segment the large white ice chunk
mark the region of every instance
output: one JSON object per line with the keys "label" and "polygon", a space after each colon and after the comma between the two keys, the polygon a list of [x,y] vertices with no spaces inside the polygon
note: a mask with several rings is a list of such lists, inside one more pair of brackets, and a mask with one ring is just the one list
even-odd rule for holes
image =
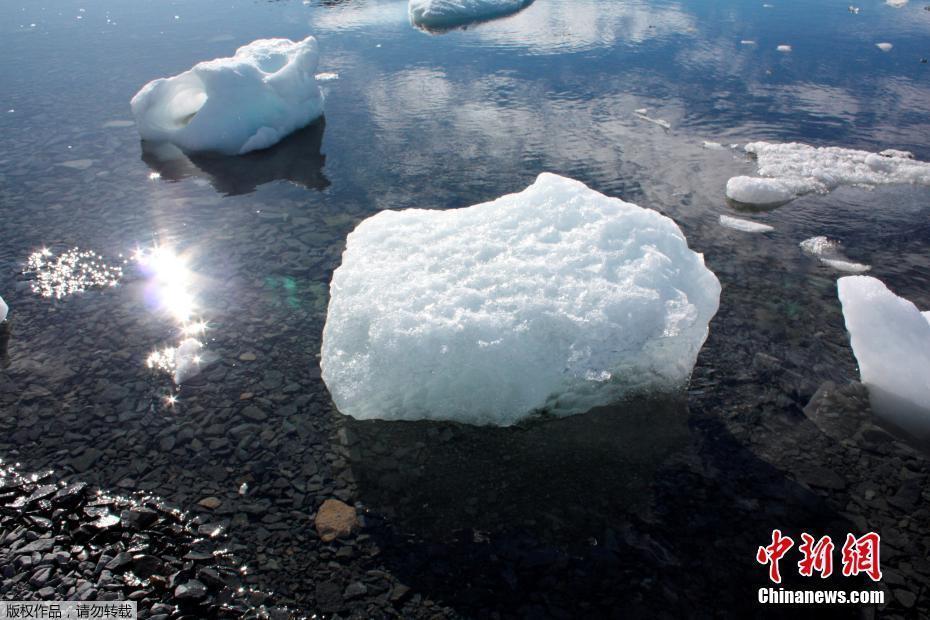
{"label": "large white ice chunk", "polygon": [[5,302],[1,296],[0,299],[0,322],[5,321],[8,313],[8,306]]}
{"label": "large white ice chunk", "polygon": [[758,173],[762,178],[741,176],[732,178],[727,182],[726,195],[730,200],[750,205],[765,206],[783,204],[799,196],[814,192],[826,193],[841,185],[860,185],[871,186],[895,183],[930,185],[930,163],[913,160],[908,152],[887,150],[879,154],[857,150],[834,147],[815,147],[798,143],[777,143],[755,142],[745,145],[745,151],[757,157]]}
{"label": "large white ice chunk", "polygon": [[894,294],[877,278],[865,276],[849,276],[838,279],[838,291],[853,350],[859,365],[862,382],[868,387],[872,406],[876,414],[921,439],[930,439],[930,317],[921,313],[913,303]]}
{"label": "large white ice chunk", "polygon": [[468,23],[496,18],[513,13],[530,4],[533,0],[409,0],[408,8],[411,21],[415,25],[432,29],[438,29],[449,28]]}
{"label": "large white ice chunk", "polygon": [[234,56],[199,63],[191,69],[173,77],[157,79],[145,85],[132,99],[131,107],[142,138],[146,140],[170,142],[188,152],[215,152],[234,155],[269,147],[296,130],[307,125],[323,114],[323,97],[315,78],[318,61],[317,42],[311,35],[299,42],[282,39],[261,39],[239,48]]}
{"label": "large white ice chunk", "polygon": [[471,207],[446,211],[414,209],[382,212],[364,221],[349,235],[341,266],[334,272],[322,347],[321,373],[339,410],[360,419],[451,419],[469,423],[509,425],[541,409],[564,416],[617,401],[634,392],[672,389],[686,384],[719,302],[720,283],[672,220],[658,213],[593,191],[579,181],[544,173],[526,190]]}

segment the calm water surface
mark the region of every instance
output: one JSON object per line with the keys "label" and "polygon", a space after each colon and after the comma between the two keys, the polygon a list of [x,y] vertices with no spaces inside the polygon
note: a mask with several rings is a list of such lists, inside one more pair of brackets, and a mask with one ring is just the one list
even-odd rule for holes
{"label": "calm water surface", "polygon": [[[223,522],[255,568],[251,580],[307,611],[321,604],[302,567],[333,557],[310,533],[310,517],[324,497],[335,495],[369,509],[373,532],[383,532],[383,562],[414,587],[469,616],[508,598],[492,584],[470,597],[451,589],[426,550],[401,535],[443,542],[453,530],[474,529],[473,544],[520,532],[507,549],[556,545],[580,558],[607,539],[646,549],[668,579],[708,562],[700,545],[682,539],[681,511],[716,515],[699,526],[726,540],[745,510],[761,519],[733,553],[750,561],[767,531],[795,514],[797,528],[846,519],[871,474],[825,491],[803,482],[810,467],[844,470],[847,454],[797,448],[826,441],[799,412],[820,384],[858,379],[835,293],[836,272],[801,253],[799,241],[818,234],[840,239],[847,255],[922,308],[930,308],[930,190],[910,187],[844,188],[749,217],[773,225],[776,232],[754,236],[720,227],[719,214],[736,215],[723,200],[727,178],[754,172],[754,163],[729,145],[764,139],[877,150],[898,147],[930,161],[930,45],[930,13],[918,2],[898,8],[870,0],[851,13],[848,0],[745,2],[539,0],[515,16],[433,36],[408,25],[405,2],[9,1],[0,4],[0,291],[11,307],[10,367],[0,371],[0,456],[112,488],[143,489],[188,509],[207,494],[222,497],[225,506],[208,516]],[[510,430],[353,422],[335,414],[319,376],[318,357],[331,273],[338,265],[345,237],[360,220],[384,209],[462,207],[525,188],[542,171],[556,172],[673,217],[724,284],[721,306],[686,403],[632,403],[586,417]],[[166,159],[158,149],[143,148],[130,118],[129,99],[143,84],[262,37],[303,37],[319,38],[326,96],[326,118],[270,150],[241,158]],[[32,292],[35,273],[22,274],[30,255],[46,247],[53,257],[74,247],[96,252],[100,262],[124,269],[119,285],[51,299]],[[924,500],[916,508],[881,507],[900,531],[898,571],[908,585],[927,579],[909,560],[926,551],[930,521]],[[193,334],[205,341],[201,374],[179,387],[149,356]],[[749,370],[760,351],[784,361],[797,378],[792,388]],[[493,574],[488,556],[448,550],[452,572]],[[617,524],[631,514],[677,559],[675,564]],[[579,596],[596,602],[617,584],[587,581]],[[540,586],[496,577],[513,599]],[[634,114],[640,108],[671,125],[667,130]],[[695,470],[716,491],[696,493]],[[644,584],[644,600],[672,600]],[[720,151],[703,147],[708,139],[728,146]],[[164,254],[138,261],[157,244]],[[753,590],[738,591],[749,606]]]}

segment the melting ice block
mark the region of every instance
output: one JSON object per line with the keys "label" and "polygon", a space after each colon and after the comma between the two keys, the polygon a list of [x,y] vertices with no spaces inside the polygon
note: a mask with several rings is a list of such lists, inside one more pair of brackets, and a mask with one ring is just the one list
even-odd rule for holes
{"label": "melting ice block", "polygon": [[541,410],[564,416],[614,402],[632,393],[671,390],[686,384],[719,302],[720,283],[672,220],[654,211],[602,195],[578,181],[544,173],[526,190],[471,207],[444,211],[415,209],[382,212],[363,221],[348,237],[341,265],[334,273],[322,347],[321,373],[339,410],[359,419],[445,419],[478,424],[508,425]]}
{"label": "melting ice block", "polygon": [[172,143],[189,152],[212,152],[235,155],[272,146],[290,133],[307,125],[323,114],[323,97],[314,75],[318,64],[317,42],[311,35],[302,41],[294,42],[287,39],[261,39],[239,48],[234,56],[199,63],[191,69],[173,77],[157,79],[145,85],[132,99],[131,106],[142,139]]}
{"label": "melting ice block", "polygon": [[923,440],[930,440],[930,315],[921,313],[913,303],[894,294],[878,279],[867,276],[849,276],[838,279],[838,292],[853,351],[858,362],[862,381],[868,388],[873,409],[878,416]]}
{"label": "melting ice block", "polygon": [[832,240],[823,235],[806,239],[799,244],[802,250],[806,253],[817,258],[823,263],[837,270],[852,273],[862,273],[870,270],[871,266],[850,261],[845,256],[842,252],[838,241]]}
{"label": "melting ice block", "polygon": [[725,193],[731,201],[756,206],[777,206],[805,194],[815,192],[826,193],[841,185],[860,185],[871,186],[896,183],[930,185],[930,163],[913,160],[910,153],[890,149],[878,154],[865,151],[833,147],[815,147],[798,143],[777,143],[756,142],[745,145],[744,150],[757,158],[759,177],[740,176],[729,179]]}
{"label": "melting ice block", "polygon": [[411,22],[415,25],[426,28],[435,29],[449,28],[477,21],[492,19],[513,13],[529,5],[534,0],[409,0],[408,9]]}

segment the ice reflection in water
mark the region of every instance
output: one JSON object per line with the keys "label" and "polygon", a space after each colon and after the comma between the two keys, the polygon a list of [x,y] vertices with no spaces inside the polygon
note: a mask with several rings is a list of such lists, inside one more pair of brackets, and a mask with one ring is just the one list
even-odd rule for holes
{"label": "ice reflection in water", "polygon": [[666,464],[686,453],[689,440],[687,400],[683,397],[672,395],[664,397],[640,398],[566,418],[538,419],[512,427],[480,427],[444,422],[421,421],[409,422],[344,419],[345,426],[338,434],[348,453],[361,500],[369,507],[394,519],[404,530],[421,535],[445,536],[458,529],[471,528],[492,533],[520,528],[548,540],[575,541],[601,535],[607,525],[616,526],[632,516],[649,514],[653,496],[653,480]]}
{"label": "ice reflection in water", "polygon": [[122,266],[108,264],[99,254],[76,247],[56,256],[47,248],[43,248],[30,255],[23,270],[23,274],[35,276],[30,285],[33,292],[47,298],[61,299],[72,294],[82,292],[90,288],[114,286],[118,284],[123,275]]}

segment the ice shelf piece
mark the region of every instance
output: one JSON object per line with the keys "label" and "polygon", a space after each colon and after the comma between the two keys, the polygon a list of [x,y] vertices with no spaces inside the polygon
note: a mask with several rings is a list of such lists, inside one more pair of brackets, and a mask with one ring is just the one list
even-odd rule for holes
{"label": "ice shelf piece", "polygon": [[544,172],[524,191],[466,208],[443,211],[416,209],[384,211],[365,220],[349,235],[341,266],[333,274],[321,356],[322,376],[340,412],[361,419],[443,419],[478,424],[510,425],[538,411],[567,416],[614,402],[634,393],[674,390],[686,384],[719,302],[720,283],[672,220],[655,211],[600,194],[577,181]]}
{"label": "ice shelf piece", "polygon": [[799,245],[804,252],[819,259],[823,263],[837,270],[852,273],[863,273],[870,270],[871,266],[855,262],[849,261],[841,251],[839,242],[828,238],[825,236],[817,236],[802,241]]}
{"label": "ice shelf piece", "polygon": [[730,200],[748,205],[763,206],[783,204],[807,193],[826,193],[841,185],[855,185],[872,186],[897,183],[930,185],[930,163],[914,160],[910,153],[890,149],[878,153],[835,147],[815,147],[799,143],[781,143],[753,142],[743,148],[757,159],[759,177],[736,176],[730,179],[726,187],[726,195]]}
{"label": "ice shelf piece", "polygon": [[838,279],[838,292],[853,351],[858,362],[862,382],[867,386],[874,412],[884,420],[924,441],[930,439],[930,317],[921,313],[913,303],[892,293],[881,280],[867,276],[849,276]]}
{"label": "ice shelf piece", "polygon": [[417,26],[430,29],[444,29],[478,21],[482,21],[504,16],[516,12],[529,5],[533,0],[409,0],[408,9],[411,22]]}
{"label": "ice shelf piece", "polygon": [[199,63],[191,69],[173,77],[157,79],[146,84],[131,100],[131,106],[141,137],[145,140],[172,143],[188,152],[212,152],[235,155],[272,146],[284,137],[321,116],[323,112],[323,96],[314,76],[318,62],[317,42],[311,35],[299,42],[283,39],[261,39],[239,48],[234,56]]}
{"label": "ice shelf piece", "polygon": [[744,232],[755,233],[771,232],[775,228],[769,225],[720,214],[719,219],[720,224],[727,228]]}

